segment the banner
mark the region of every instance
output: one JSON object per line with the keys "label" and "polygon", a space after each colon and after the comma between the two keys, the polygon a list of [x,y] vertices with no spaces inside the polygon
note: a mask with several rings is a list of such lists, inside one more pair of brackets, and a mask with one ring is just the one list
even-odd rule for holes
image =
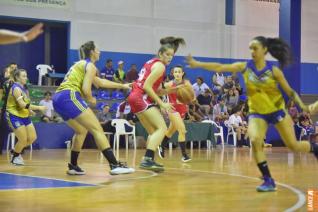
{"label": "banner", "polygon": [[72,0],[0,0],[0,4],[18,5],[23,6],[37,7],[44,8],[52,8],[69,9],[70,7],[70,1]]}

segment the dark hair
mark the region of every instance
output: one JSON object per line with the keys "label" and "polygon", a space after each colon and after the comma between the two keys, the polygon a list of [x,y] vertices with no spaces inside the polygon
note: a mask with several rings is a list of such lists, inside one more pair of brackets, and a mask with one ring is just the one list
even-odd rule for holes
{"label": "dark hair", "polygon": [[290,64],[291,64],[293,59],[291,50],[289,45],[283,40],[279,38],[266,38],[263,36],[258,36],[253,39],[254,40],[256,40],[261,43],[263,47],[267,47],[269,53],[275,58],[279,61],[281,69],[282,68],[283,68]]}
{"label": "dark hair", "polygon": [[184,73],[182,77],[182,79],[185,79],[186,73],[184,71],[184,67],[181,65],[179,64],[174,66],[170,69],[174,71],[175,68],[181,68],[183,73]]}
{"label": "dark hair", "polygon": [[112,59],[108,59],[107,58],[106,63],[112,62]]}
{"label": "dark hair", "polygon": [[96,46],[95,47],[94,41],[89,41],[85,43],[80,47],[79,51],[80,57],[80,59],[85,59],[90,58],[91,52],[92,51],[94,50]]}
{"label": "dark hair", "polygon": [[28,72],[24,69],[16,69],[12,72],[12,76],[15,82],[16,80],[17,82],[17,79],[20,75],[22,72]]}
{"label": "dark hair", "polygon": [[201,80],[202,83],[204,83],[204,82],[203,78],[199,76],[200,77],[195,78]]}
{"label": "dark hair", "polygon": [[44,96],[50,95],[51,97],[52,93],[50,91],[46,91],[44,94]]}
{"label": "dark hair", "polygon": [[161,38],[160,41],[161,46],[158,52],[163,53],[161,52],[165,52],[166,50],[171,48],[174,49],[174,52],[177,52],[178,48],[180,44],[183,45],[185,45],[185,42],[183,38],[170,36],[169,37]]}

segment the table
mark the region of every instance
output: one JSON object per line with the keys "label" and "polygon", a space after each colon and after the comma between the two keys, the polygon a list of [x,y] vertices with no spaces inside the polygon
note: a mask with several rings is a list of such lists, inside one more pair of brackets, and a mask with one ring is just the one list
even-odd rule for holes
{"label": "table", "polygon": [[[185,123],[186,128],[187,132],[186,137],[186,141],[196,141],[209,140],[213,143],[215,143],[214,134],[214,127],[209,123],[203,123],[194,122],[190,123]],[[148,134],[142,125],[138,122],[135,126],[136,126],[136,136],[143,136],[146,140],[148,136]],[[175,133],[170,140],[170,142],[177,143],[177,134],[179,133]]]}

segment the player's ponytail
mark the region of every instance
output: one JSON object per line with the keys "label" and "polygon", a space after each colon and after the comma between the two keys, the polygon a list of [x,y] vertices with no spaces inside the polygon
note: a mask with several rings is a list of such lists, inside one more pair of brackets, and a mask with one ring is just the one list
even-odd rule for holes
{"label": "player's ponytail", "polygon": [[94,41],[89,41],[87,42],[82,45],[81,46],[79,50],[80,59],[86,59],[90,58],[91,52],[92,51],[96,48],[95,47]]}
{"label": "player's ponytail", "polygon": [[273,57],[279,61],[281,68],[283,68],[291,64],[293,59],[291,50],[288,44],[283,40],[279,38],[266,38],[262,36],[259,36],[254,38],[254,40],[256,40],[261,43],[264,47],[267,47],[268,51]]}
{"label": "player's ponytail", "polygon": [[174,49],[174,51],[175,53],[178,49],[180,44],[181,45],[185,45],[185,42],[183,38],[170,36],[169,37],[161,38],[160,41],[161,46],[159,50],[160,53],[164,52],[168,49],[170,48]]}

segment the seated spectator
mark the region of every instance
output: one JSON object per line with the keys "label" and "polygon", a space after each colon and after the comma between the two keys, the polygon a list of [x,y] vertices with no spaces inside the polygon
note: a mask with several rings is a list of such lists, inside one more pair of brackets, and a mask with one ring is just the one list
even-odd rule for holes
{"label": "seated spectator", "polygon": [[130,70],[127,72],[126,77],[126,81],[129,83],[133,82],[138,79],[138,73],[137,69],[136,64],[132,64]]}
{"label": "seated spectator", "polygon": [[313,134],[315,134],[315,129],[313,125],[309,123],[311,122],[310,121],[307,116],[302,115],[300,116],[299,116],[298,120],[299,126],[303,128],[305,130],[303,135],[302,136],[302,140],[308,140],[310,135]]}
{"label": "seated spectator", "polygon": [[113,81],[113,76],[115,72],[113,68],[113,64],[111,59],[107,59],[105,66],[101,71],[101,78],[106,78],[108,80]]}
{"label": "seated spectator", "polygon": [[203,94],[204,93],[206,89],[210,89],[206,83],[204,83],[204,81],[202,77],[197,77],[196,81],[197,82],[192,85],[192,86],[195,93],[196,97],[200,94]]}
{"label": "seated spectator", "polygon": [[[248,136],[247,129],[247,124],[246,122],[242,120],[241,115],[241,109],[240,111],[237,107],[236,109],[235,107],[234,112],[229,118],[228,123],[229,126],[232,126],[237,135],[237,147],[248,146],[249,146],[249,143],[247,141]],[[242,136],[244,135],[244,140],[242,140]]]}
{"label": "seated spectator", "polygon": [[224,84],[222,88],[223,94],[227,93],[228,91],[234,87],[234,83],[232,79],[232,78],[231,74],[230,76],[227,76]]}
{"label": "seated spectator", "polygon": [[292,119],[293,119],[294,123],[297,123],[298,115],[299,117],[299,112],[294,101],[293,100],[289,100],[287,103],[286,107],[287,107],[288,112]]}
{"label": "seated spectator", "polygon": [[53,103],[51,97],[52,96],[51,92],[48,91],[44,93],[45,97],[45,98],[40,101],[39,105],[42,106],[46,106],[47,108],[47,109],[42,115],[41,119],[42,121],[47,123],[54,122],[63,122],[63,121],[61,117],[57,116],[54,110]]}
{"label": "seated spectator", "polygon": [[109,113],[110,107],[108,104],[104,104],[101,111],[98,111],[96,115],[100,123],[103,128],[104,132],[110,132],[115,133],[115,126],[114,128],[111,124],[112,118],[110,111]]}
{"label": "seated spectator", "polygon": [[213,108],[212,118],[215,122],[220,124],[222,123],[229,118],[228,110],[227,109],[227,105],[226,107],[224,98],[219,98],[218,102]]}
{"label": "seated spectator", "polygon": [[219,93],[222,89],[223,86],[225,82],[225,75],[224,77],[223,73],[215,73],[212,78],[212,82],[213,88],[212,86],[213,91],[217,91]]}
{"label": "seated spectator", "polygon": [[118,68],[115,72],[113,76],[114,77],[114,81],[119,83],[123,83],[125,82],[125,78],[126,78],[125,72],[123,68],[124,67],[124,63],[123,61],[119,61],[118,64]]}
{"label": "seated spectator", "polygon": [[235,107],[238,105],[239,99],[239,94],[237,90],[235,89],[230,89],[226,95],[225,94],[225,98],[226,102],[225,103],[229,111],[230,111]]}
{"label": "seated spectator", "polygon": [[207,88],[203,94],[199,94],[197,98],[197,100],[200,105],[201,110],[204,111],[206,117],[207,116],[210,114],[211,109],[213,106],[212,102],[213,96],[213,94],[211,90],[208,89]]}
{"label": "seated spectator", "polygon": [[201,111],[200,106],[197,101],[196,99],[192,104],[189,105],[189,110],[188,114],[189,118],[193,120],[195,122],[200,122],[206,118],[205,114]]}

